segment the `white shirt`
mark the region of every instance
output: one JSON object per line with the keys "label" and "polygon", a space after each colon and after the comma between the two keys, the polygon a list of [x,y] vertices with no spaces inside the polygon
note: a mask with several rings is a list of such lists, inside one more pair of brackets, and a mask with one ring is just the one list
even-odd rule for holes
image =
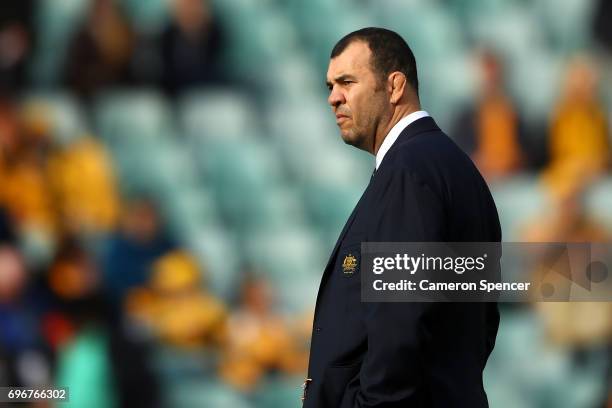
{"label": "white shirt", "polygon": [[378,169],[384,157],[391,147],[395,142],[403,130],[409,125],[415,121],[422,118],[430,116],[426,111],[420,110],[409,114],[396,123],[384,139],[376,155],[376,169]]}

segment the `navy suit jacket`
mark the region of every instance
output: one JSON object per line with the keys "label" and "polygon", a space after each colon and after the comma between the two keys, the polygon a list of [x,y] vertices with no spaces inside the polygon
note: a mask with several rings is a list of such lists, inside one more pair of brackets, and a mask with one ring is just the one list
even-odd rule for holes
{"label": "navy suit jacket", "polygon": [[347,276],[342,270],[343,259],[350,253],[360,259],[360,245],[361,241],[382,242],[496,242],[502,240],[497,210],[487,185],[472,162],[447,135],[440,130],[430,116],[416,120],[405,128],[386,155],[349,218],[334,248],[321,280],[315,311],[308,376],[312,380],[306,388],[304,408],[386,408],[455,407],[478,408],[489,406],[482,382],[483,369],[494,345],[499,323],[497,303],[409,303],[361,302],[360,264],[356,272]]}

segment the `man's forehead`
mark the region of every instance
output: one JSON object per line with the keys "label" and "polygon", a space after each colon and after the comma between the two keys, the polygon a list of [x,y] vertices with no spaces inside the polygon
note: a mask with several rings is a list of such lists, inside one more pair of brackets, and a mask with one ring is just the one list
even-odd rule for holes
{"label": "man's forehead", "polygon": [[347,46],[339,55],[331,59],[329,65],[327,76],[327,80],[332,80],[337,77],[343,75],[355,75],[365,71],[369,71],[370,67],[369,63],[371,51],[366,43],[361,41],[355,41]]}

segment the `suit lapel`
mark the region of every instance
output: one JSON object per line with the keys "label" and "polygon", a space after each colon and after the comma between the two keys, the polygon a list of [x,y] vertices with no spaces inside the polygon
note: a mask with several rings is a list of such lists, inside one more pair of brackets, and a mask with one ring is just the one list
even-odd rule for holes
{"label": "suit lapel", "polygon": [[336,256],[336,253],[347,232],[351,226],[353,222],[357,212],[358,207],[360,206],[369,188],[373,181],[376,169],[374,169],[368,185],[360,198],[354,208],[343,228],[337,241],[336,242],[324,271],[327,271],[331,266]]}
{"label": "suit lapel", "polygon": [[334,264],[340,245],[354,221],[357,213],[373,181],[373,176],[361,197],[357,203],[344,226],[336,243],[329,258],[325,268],[323,274],[319,288],[315,305],[315,316],[316,318],[321,293],[330,274]]}
{"label": "suit lapel", "polygon": [[335,258],[340,245],[353,222],[355,218],[358,209],[366,193],[368,188],[366,188],[360,199],[354,208],[343,228],[331,254],[326,265],[325,270],[326,271],[331,267]]}

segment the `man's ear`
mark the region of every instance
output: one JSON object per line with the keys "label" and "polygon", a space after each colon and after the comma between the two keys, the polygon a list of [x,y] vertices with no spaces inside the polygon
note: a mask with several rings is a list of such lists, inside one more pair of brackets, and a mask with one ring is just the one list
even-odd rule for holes
{"label": "man's ear", "polygon": [[398,104],[404,94],[406,85],[406,76],[402,72],[396,71],[390,74],[388,78],[388,88],[390,95],[390,104]]}

